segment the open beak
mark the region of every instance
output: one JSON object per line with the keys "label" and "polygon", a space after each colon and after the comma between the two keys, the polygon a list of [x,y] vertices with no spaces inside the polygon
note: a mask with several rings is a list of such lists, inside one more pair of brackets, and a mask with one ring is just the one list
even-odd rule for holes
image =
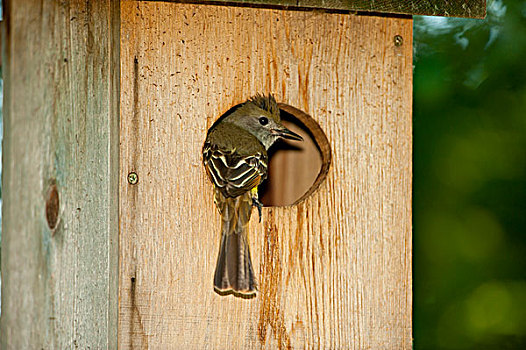
{"label": "open beak", "polygon": [[281,128],[283,129],[273,129],[272,132],[282,138],[287,139],[299,141],[303,141],[303,138],[299,135],[291,131],[286,128]]}

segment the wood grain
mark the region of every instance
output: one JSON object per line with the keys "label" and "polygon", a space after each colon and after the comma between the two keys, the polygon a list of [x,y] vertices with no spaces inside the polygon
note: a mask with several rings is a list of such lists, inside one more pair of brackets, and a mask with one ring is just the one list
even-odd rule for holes
{"label": "wood grain", "polygon": [[2,314],[0,325],[1,349],[89,349],[116,348],[118,267],[118,180],[119,40],[119,9],[113,1],[54,1],[4,0],[3,38],[4,46],[4,123],[2,192],[3,196],[2,235]]}
{"label": "wood grain", "polygon": [[351,11],[370,12],[378,14],[424,15],[437,16],[479,18],[484,18],[486,15],[486,0],[379,0],[372,1],[370,0],[164,0],[167,1],[193,3],[215,4],[235,6],[255,6],[279,8],[314,9],[319,9],[343,11]]}
{"label": "wood grain", "polygon": [[[411,191],[412,19],[155,2],[121,2],[121,135],[119,348],[184,349],[215,349],[292,348],[411,349]],[[332,164],[326,180],[314,194],[295,206],[264,208],[261,224],[253,217],[250,227],[251,251],[260,291],[257,298],[249,300],[214,294],[212,281],[219,245],[220,219],[212,199],[212,187],[202,166],[201,151],[207,130],[218,116],[257,92],[273,92],[279,101],[298,108],[312,116],[324,130],[332,148]],[[133,186],[124,181],[131,170],[139,173],[139,182]],[[404,37],[403,46],[394,45],[395,34]]]}

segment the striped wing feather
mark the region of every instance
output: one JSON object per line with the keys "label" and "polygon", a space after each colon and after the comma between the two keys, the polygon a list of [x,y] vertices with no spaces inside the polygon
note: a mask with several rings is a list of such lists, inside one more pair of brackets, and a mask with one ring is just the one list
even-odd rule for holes
{"label": "striped wing feather", "polygon": [[221,149],[214,145],[207,143],[203,150],[203,154],[204,164],[209,177],[225,197],[236,197],[250,190],[259,184],[262,180],[266,178],[267,170],[267,162],[266,155],[259,152],[252,155],[240,155],[233,151],[226,151]]}

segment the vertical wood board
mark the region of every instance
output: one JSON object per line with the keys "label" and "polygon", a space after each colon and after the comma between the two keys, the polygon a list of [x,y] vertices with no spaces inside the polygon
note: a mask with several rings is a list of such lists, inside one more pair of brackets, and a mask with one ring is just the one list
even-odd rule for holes
{"label": "vertical wood board", "polygon": [[[119,345],[122,349],[135,348],[167,349],[172,348],[205,349],[300,348],[411,349],[411,189],[412,19],[155,2],[121,2],[121,109]],[[212,199],[212,187],[202,166],[201,151],[207,130],[218,116],[257,92],[273,92],[279,101],[298,108],[313,116],[326,133],[332,148],[332,164],[326,180],[313,195],[295,206],[264,208],[261,224],[254,211],[250,225],[250,246],[259,286],[258,297],[248,300],[214,294],[212,280],[219,247],[220,218]],[[140,179],[134,186],[124,181],[130,171],[136,171]],[[394,44],[396,34],[404,38],[401,47]]]}
{"label": "vertical wood board", "polygon": [[[3,36],[4,112],[3,166],[2,187],[2,313],[0,323],[1,349],[89,349],[116,348],[117,333],[118,241],[118,199],[119,63],[119,8],[114,1],[52,1],[4,0]],[[49,201],[51,190],[55,185],[58,197]]]}

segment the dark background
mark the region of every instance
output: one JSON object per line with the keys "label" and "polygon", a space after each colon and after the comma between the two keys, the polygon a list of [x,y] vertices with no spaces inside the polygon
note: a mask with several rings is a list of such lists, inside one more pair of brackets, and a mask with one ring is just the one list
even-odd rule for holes
{"label": "dark background", "polygon": [[507,1],[487,0],[488,14],[485,20],[427,17],[414,17],[414,186],[413,205],[414,239],[414,349],[526,349],[526,45],[526,1]]}

